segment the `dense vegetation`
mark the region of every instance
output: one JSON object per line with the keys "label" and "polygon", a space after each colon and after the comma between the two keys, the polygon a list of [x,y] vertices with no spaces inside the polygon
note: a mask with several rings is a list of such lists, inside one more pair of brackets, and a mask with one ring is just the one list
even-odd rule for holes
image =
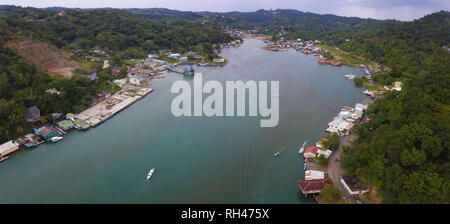
{"label": "dense vegetation", "polygon": [[449,12],[439,12],[425,17],[419,20],[376,33],[373,37],[362,38],[366,34],[362,34],[340,47],[344,49],[384,63],[392,68],[391,72],[373,76],[376,80],[384,84],[390,84],[396,80],[403,80],[405,85],[400,93],[394,92],[377,101],[369,109],[367,113],[371,117],[371,121],[356,128],[355,132],[357,139],[352,147],[346,150],[342,163],[349,173],[358,175],[363,181],[380,187],[384,203],[448,203],[450,199],[450,165],[449,161],[450,131],[450,112],[449,108],[450,98],[449,88],[450,84],[450,54],[439,46],[449,43],[450,19]]}
{"label": "dense vegetation", "polygon": [[150,51],[161,50],[171,50],[182,53],[192,49],[199,52],[212,53],[212,44],[229,42],[232,38],[220,30],[211,26],[207,26],[200,23],[181,19],[167,20],[158,20],[142,18],[128,11],[112,9],[86,10],[79,10],[65,9],[67,16],[59,16],[57,12],[46,10],[3,6],[0,11],[4,16],[0,20],[0,27],[4,28],[1,32],[7,38],[26,37],[49,42],[60,48],[73,49],[88,49],[96,47],[111,53],[126,52],[130,54],[145,54]]}

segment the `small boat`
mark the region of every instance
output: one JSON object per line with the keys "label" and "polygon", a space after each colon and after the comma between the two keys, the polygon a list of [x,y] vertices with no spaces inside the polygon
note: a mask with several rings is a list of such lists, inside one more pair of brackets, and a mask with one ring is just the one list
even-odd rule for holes
{"label": "small boat", "polygon": [[346,74],[345,77],[347,80],[353,80],[356,76],[352,74]]}
{"label": "small boat", "polygon": [[307,163],[305,161],[304,166],[304,171],[306,171],[307,167]]}
{"label": "small boat", "polygon": [[281,153],[277,152],[274,154],[274,157],[278,157],[280,154]]}
{"label": "small boat", "polygon": [[149,180],[152,176],[155,170],[155,168],[152,168],[149,172],[146,179]]}
{"label": "small boat", "polygon": [[190,66],[186,67],[185,67],[183,71],[183,74],[186,75],[194,75],[194,69]]}
{"label": "small boat", "polygon": [[56,142],[64,138],[59,136],[58,136],[54,136],[56,137],[52,137],[51,140],[50,138],[51,142]]}
{"label": "small boat", "polygon": [[7,156],[3,157],[0,157],[0,162],[7,160],[9,157]]}
{"label": "small boat", "polygon": [[307,142],[308,141],[305,141],[299,150],[298,153],[301,154],[304,152],[304,148]]}

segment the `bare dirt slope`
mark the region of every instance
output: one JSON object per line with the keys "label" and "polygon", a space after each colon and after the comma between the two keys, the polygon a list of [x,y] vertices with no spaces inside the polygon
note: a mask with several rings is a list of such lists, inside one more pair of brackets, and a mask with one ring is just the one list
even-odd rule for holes
{"label": "bare dirt slope", "polygon": [[57,48],[46,43],[40,43],[28,40],[23,40],[19,41],[10,41],[4,44],[4,46],[13,49],[20,55],[30,61],[36,64],[41,71],[45,70],[51,73],[55,73],[63,75],[65,77],[70,78],[74,69],[81,67],[76,61],[71,59],[71,54],[62,51],[57,49]]}

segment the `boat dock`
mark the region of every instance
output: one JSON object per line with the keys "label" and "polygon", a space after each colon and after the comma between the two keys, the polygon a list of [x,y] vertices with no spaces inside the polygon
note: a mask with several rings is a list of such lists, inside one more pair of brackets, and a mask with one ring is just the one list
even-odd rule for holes
{"label": "boat dock", "polygon": [[93,127],[97,126],[110,118],[116,114],[134,103],[150,93],[154,89],[150,88],[139,87],[131,85],[128,85],[123,87],[120,91],[105,100],[86,110],[82,112],[77,115],[78,118],[84,120],[88,124]]}

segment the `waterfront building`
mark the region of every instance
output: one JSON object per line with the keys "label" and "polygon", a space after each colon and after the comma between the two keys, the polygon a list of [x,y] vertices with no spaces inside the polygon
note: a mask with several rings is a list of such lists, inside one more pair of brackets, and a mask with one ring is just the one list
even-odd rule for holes
{"label": "waterfront building", "polygon": [[304,158],[316,158],[316,157],[318,153],[318,148],[317,148],[313,146],[308,146],[310,147],[307,147],[304,153]]}
{"label": "waterfront building", "polygon": [[74,123],[70,120],[64,120],[62,121],[61,121],[57,123],[58,127],[65,131],[69,130],[74,127]]}
{"label": "waterfront building", "polygon": [[360,103],[357,103],[355,106],[355,110],[358,111],[359,111],[363,112],[366,108],[366,106]]}
{"label": "waterfront building", "polygon": [[130,83],[136,85],[140,85],[141,79],[141,77],[139,76],[132,76],[130,79]]}
{"label": "waterfront building", "polygon": [[305,172],[305,180],[317,180],[324,179],[325,177],[325,173],[322,171],[312,170],[308,170],[306,171]]}
{"label": "waterfront building", "polygon": [[28,134],[18,139],[18,141],[22,144],[27,147],[33,147],[39,144],[37,136],[31,133]]}
{"label": "waterfront building", "polygon": [[19,144],[12,140],[0,145],[0,157],[6,156],[7,155],[19,149]]}
{"label": "waterfront building", "polygon": [[57,136],[57,131],[52,127],[47,126],[43,126],[43,127],[36,129],[34,129],[36,134],[40,136],[46,140],[47,140],[53,137]]}
{"label": "waterfront building", "polygon": [[323,155],[324,157],[324,158],[328,159],[332,153],[332,151],[328,149],[319,149],[318,154],[318,156]]}
{"label": "waterfront building", "polygon": [[76,116],[75,115],[71,113],[67,113],[66,115],[66,119],[69,120],[70,120],[74,121],[76,118]]}
{"label": "waterfront building", "polygon": [[300,180],[298,181],[300,189],[304,195],[318,193],[328,184],[334,185],[333,184],[333,182],[328,178],[324,178],[326,179],[310,180]]}
{"label": "waterfront building", "polygon": [[322,137],[319,141],[316,142],[315,146],[318,148],[324,148],[323,145],[323,143],[327,141],[328,140],[326,136]]}
{"label": "waterfront building", "polygon": [[75,127],[78,128],[83,128],[86,124],[86,122],[84,120],[80,119],[75,119],[73,122]]}

